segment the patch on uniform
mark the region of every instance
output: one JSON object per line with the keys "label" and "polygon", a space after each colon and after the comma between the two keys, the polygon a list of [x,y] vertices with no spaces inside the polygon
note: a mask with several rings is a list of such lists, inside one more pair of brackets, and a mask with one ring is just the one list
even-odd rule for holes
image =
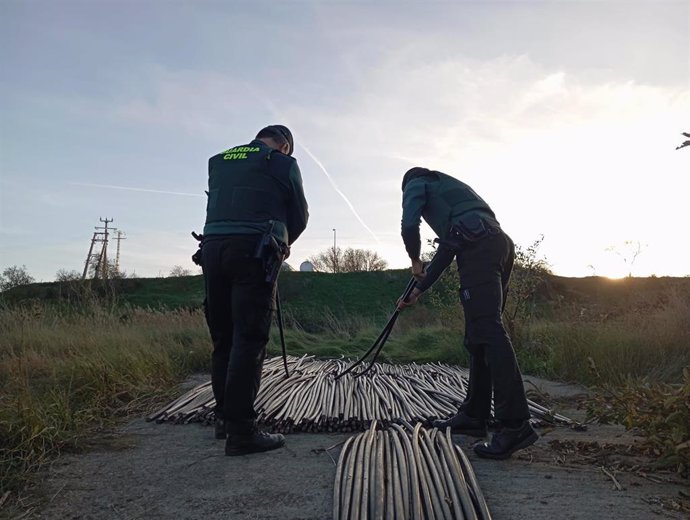
{"label": "patch on uniform", "polygon": [[470,300],[470,293],[469,289],[464,289],[463,291],[462,289],[461,295],[463,300],[466,301]]}
{"label": "patch on uniform", "polygon": [[246,159],[248,158],[247,153],[254,153],[260,151],[260,147],[250,147],[242,146],[240,147],[235,147],[224,151],[224,160]]}

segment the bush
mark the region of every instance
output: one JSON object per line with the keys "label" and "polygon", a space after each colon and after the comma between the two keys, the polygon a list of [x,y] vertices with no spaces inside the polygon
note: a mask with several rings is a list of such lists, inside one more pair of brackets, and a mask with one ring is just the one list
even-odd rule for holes
{"label": "bush", "polygon": [[684,368],[683,383],[677,385],[667,384],[655,384],[643,379],[628,379],[623,385],[617,386],[606,384],[595,388],[597,395],[587,403],[588,418],[603,423],[613,422],[622,424],[628,429],[639,429],[645,436],[644,446],[649,453],[657,458],[656,466],[663,468],[672,468],[686,477],[690,476],[690,367]]}
{"label": "bush", "polygon": [[516,251],[515,266],[510,280],[509,295],[506,302],[504,315],[509,331],[516,341],[520,342],[527,333],[528,325],[534,315],[537,303],[537,292],[550,273],[547,261],[538,256],[538,250],[544,238],[543,234],[525,249],[516,244]]}
{"label": "bush", "polygon": [[16,265],[5,268],[0,276],[0,291],[5,291],[17,287],[33,283],[35,280],[28,272],[25,266],[18,267]]}

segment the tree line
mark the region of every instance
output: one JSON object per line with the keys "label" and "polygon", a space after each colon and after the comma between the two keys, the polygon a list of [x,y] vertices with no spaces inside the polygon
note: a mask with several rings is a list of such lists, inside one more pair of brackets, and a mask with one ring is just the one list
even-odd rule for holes
{"label": "tree line", "polygon": [[[313,265],[315,271],[330,273],[369,271],[384,271],[388,266],[387,262],[374,251],[362,249],[349,248],[345,249],[337,248],[330,248],[308,258],[309,262]],[[37,280],[29,273],[25,265],[19,266],[15,265],[5,268],[0,275],[0,291],[8,290],[14,287],[31,284]],[[75,270],[59,269],[54,277],[56,282],[67,282],[80,280],[83,274]],[[197,273],[180,265],[174,265],[166,276],[173,277],[191,276]],[[114,267],[114,263],[108,270],[108,278],[125,278],[134,276]],[[95,276],[92,268],[88,274],[89,279]]]}
{"label": "tree line", "polygon": [[334,273],[349,272],[372,271],[381,271],[387,269],[388,263],[375,252],[370,250],[349,248],[344,249],[332,247],[322,252],[308,258],[308,260],[313,266],[315,271],[320,272]]}

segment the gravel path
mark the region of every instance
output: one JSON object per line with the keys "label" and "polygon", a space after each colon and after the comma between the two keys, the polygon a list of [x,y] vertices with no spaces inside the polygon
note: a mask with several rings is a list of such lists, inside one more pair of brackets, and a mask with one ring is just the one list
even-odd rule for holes
{"label": "gravel path", "polygon": [[[333,485],[335,466],[329,454],[336,460],[339,449],[323,450],[346,440],[347,434],[294,434],[287,437],[287,447],[275,452],[230,458],[223,455],[223,442],[213,439],[213,428],[197,425],[182,426],[150,423],[137,419],[118,430],[114,441],[99,449],[86,454],[65,456],[51,468],[45,488],[45,500],[24,518],[89,520],[94,519],[152,519],[323,520],[331,517]],[[619,428],[596,426],[583,433],[561,428],[540,431],[542,436],[534,446],[510,460],[500,462],[477,459],[470,449],[466,449],[495,520],[584,519],[647,520],[652,517],[679,519],[688,517],[663,508],[684,488],[681,483],[653,482],[633,473],[616,473],[616,478],[623,489],[615,491],[613,481],[594,464],[586,464],[553,448],[551,440],[624,443],[633,440]],[[555,395],[572,395],[577,389],[535,379],[540,391]],[[471,448],[471,442],[467,438],[454,437],[462,447]]]}

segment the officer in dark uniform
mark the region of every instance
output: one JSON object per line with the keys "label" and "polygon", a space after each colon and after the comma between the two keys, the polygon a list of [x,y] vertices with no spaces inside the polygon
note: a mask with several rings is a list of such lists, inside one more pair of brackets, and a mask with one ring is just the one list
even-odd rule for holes
{"label": "officer in dark uniform", "polygon": [[[433,426],[444,429],[449,425],[454,433],[485,437],[487,433],[486,421],[490,417],[492,392],[494,397],[494,414],[503,427],[487,442],[475,446],[475,452],[483,458],[506,459],[516,451],[534,443],[538,437],[529,422],[529,412],[521,375],[511,342],[501,318],[515,256],[514,243],[502,230],[491,208],[468,185],[443,173],[417,167],[406,172],[402,182],[403,196],[402,237],[412,263],[412,271],[418,282],[409,299],[397,303],[400,310],[417,302],[418,297],[433,284],[453,260],[457,261],[460,278],[460,293],[466,322],[464,344],[470,355],[470,371],[468,394],[457,414],[447,420],[435,421]],[[420,259],[421,246],[419,228],[421,217],[425,220],[440,239],[436,254],[426,270]]]}
{"label": "officer in dark uniform", "polygon": [[294,147],[292,135],[286,126],[273,125],[262,129],[251,143],[231,148],[210,158],[207,213],[203,236],[201,255],[206,297],[206,318],[213,344],[212,363],[212,386],[216,403],[216,438],[226,438],[225,455],[238,455],[275,449],[285,445],[283,435],[263,433],[257,429],[254,402],[259,389],[275,298],[275,269],[279,268],[291,245],[305,229],[308,218],[308,210],[303,191],[301,174],[296,161],[291,155]]}

